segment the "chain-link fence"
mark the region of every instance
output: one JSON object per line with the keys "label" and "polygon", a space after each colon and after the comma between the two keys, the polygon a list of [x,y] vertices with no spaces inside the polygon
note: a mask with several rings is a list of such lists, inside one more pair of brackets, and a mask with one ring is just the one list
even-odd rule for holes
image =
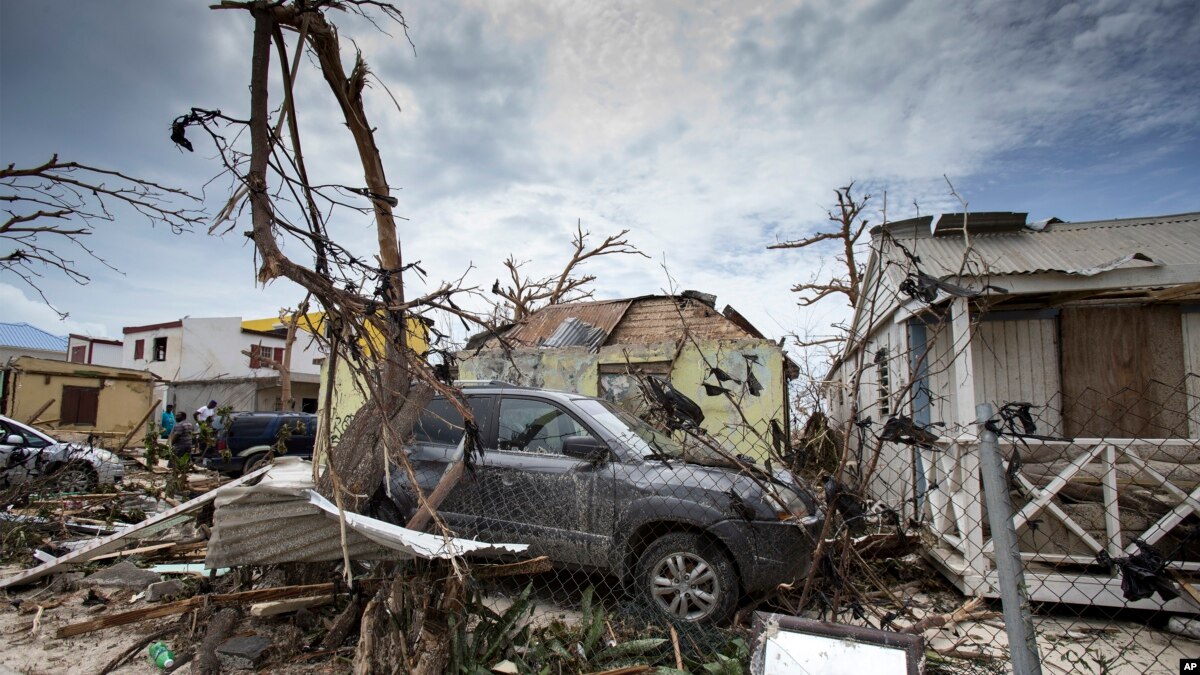
{"label": "chain-link fence", "polygon": [[[1196,421],[1195,375],[1171,386],[1155,380],[1142,390],[1086,388],[1067,398],[1060,394],[1045,402],[995,401],[996,413],[985,426],[999,435],[1004,484],[1009,494],[1025,593],[1032,604],[1038,658],[1044,672],[1118,672],[1177,673],[1181,659],[1200,657],[1200,593],[1196,592],[1200,565],[1200,445],[1192,428]],[[952,619],[940,630],[925,633],[934,653],[968,657],[975,663],[1007,666],[1011,657],[1005,625],[984,606],[971,607],[966,597],[1000,598],[1001,586],[998,558],[1006,553],[993,534],[981,477],[980,430],[965,425],[951,429],[893,414],[883,424],[858,421],[847,428],[853,448],[845,482],[864,479],[867,512],[884,513],[919,540],[924,557],[961,595],[964,604],[942,616]],[[928,592],[915,588],[883,605],[891,612],[902,612]],[[860,454],[876,467],[865,476],[857,470]],[[840,514],[847,522],[857,514],[842,510]]]}

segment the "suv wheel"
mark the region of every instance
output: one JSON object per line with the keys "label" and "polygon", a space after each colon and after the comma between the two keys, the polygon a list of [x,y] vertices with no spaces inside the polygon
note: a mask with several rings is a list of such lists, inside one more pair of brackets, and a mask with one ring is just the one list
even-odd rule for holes
{"label": "suv wheel", "polygon": [[52,476],[56,491],[67,493],[88,493],[94,491],[98,484],[98,477],[94,469],[89,465],[79,462],[71,462],[62,466]]}
{"label": "suv wheel", "polygon": [[648,601],[651,607],[675,620],[691,622],[723,622],[731,616],[739,595],[737,578],[729,558],[716,546],[692,532],[675,532],[660,537],[643,552],[639,561],[637,579],[639,595]]}
{"label": "suv wheel", "polygon": [[243,466],[243,475],[250,473],[267,464],[267,453],[258,453],[248,456]]}

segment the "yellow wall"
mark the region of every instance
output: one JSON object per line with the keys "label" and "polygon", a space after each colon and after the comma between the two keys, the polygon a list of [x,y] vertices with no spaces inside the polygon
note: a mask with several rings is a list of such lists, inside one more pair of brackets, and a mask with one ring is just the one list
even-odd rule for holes
{"label": "yellow wall", "polygon": [[148,372],[23,357],[13,361],[13,367],[7,375],[8,397],[7,415],[21,421],[27,421],[44,404],[52,398],[56,401],[39,417],[44,420],[57,420],[60,416],[63,386],[92,387],[99,388],[96,426],[61,426],[58,422],[38,426],[81,432],[96,432],[115,435],[128,433],[141,419],[153,400],[153,382]]}
{"label": "yellow wall", "polygon": [[[429,350],[428,328],[420,318],[410,316],[407,321],[409,332],[407,343],[417,354],[424,354]],[[324,330],[325,312],[311,312],[303,316],[299,324],[299,328],[310,333],[319,335]],[[279,317],[267,317],[269,318],[243,320],[241,324],[242,329],[261,331],[272,331],[283,323]],[[378,331],[368,323],[367,330],[372,337],[372,341],[378,344],[379,336]]]}

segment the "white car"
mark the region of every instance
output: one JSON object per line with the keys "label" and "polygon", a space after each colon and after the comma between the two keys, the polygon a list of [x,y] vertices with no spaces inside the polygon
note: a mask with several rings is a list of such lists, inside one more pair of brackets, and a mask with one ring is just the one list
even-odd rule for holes
{"label": "white car", "polygon": [[54,489],[64,492],[88,492],[100,485],[111,485],[123,479],[124,467],[117,455],[106,450],[58,441],[35,429],[0,414],[0,487],[29,481],[45,476],[53,476]]}

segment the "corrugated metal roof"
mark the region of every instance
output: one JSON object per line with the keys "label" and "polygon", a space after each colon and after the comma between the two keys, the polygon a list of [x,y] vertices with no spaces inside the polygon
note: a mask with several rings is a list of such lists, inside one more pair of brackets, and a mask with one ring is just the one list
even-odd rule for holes
{"label": "corrugated metal roof", "polygon": [[26,323],[0,323],[0,345],[28,349],[63,352],[67,351],[68,338],[64,336],[56,336]]}
{"label": "corrugated metal roof", "polygon": [[541,346],[548,348],[553,348],[577,346],[586,346],[592,349],[598,348],[608,336],[607,332],[586,323],[574,317],[569,317],[563,321],[551,336]]}
{"label": "corrugated metal roof", "polygon": [[574,318],[602,331],[606,335],[610,334],[622,317],[634,299],[620,299],[620,300],[585,302],[555,305],[549,306],[535,312],[523,323],[512,329],[505,337],[521,346],[537,346],[542,344],[554,334],[565,320]]}
{"label": "corrugated metal roof", "polygon": [[[1166,216],[1072,223],[1051,223],[1041,231],[1025,228],[1017,231],[972,233],[970,240],[976,255],[974,267],[967,270],[968,276],[979,272],[980,262],[991,275],[1055,272],[1084,275],[1097,273],[1106,269],[1200,264],[1200,212]],[[928,217],[889,225],[894,237],[920,259],[920,270],[937,277],[958,274],[963,263],[964,239],[960,232],[936,237],[928,233]],[[906,257],[897,247],[884,245],[884,254],[888,259],[904,263]]]}

